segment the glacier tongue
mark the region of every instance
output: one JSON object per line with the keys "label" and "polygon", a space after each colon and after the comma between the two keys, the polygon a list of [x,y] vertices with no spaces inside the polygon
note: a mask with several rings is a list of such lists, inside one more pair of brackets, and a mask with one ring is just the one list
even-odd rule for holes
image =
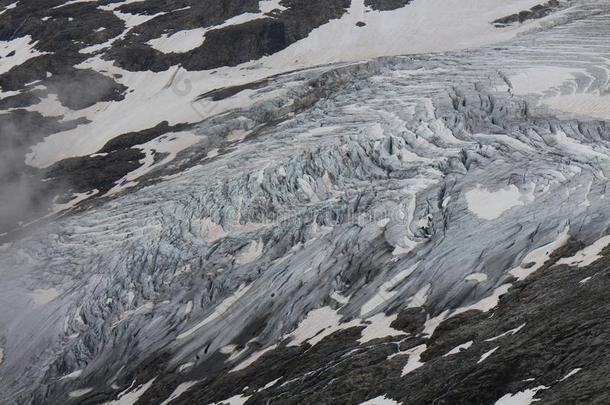
{"label": "glacier tongue", "polygon": [[[310,332],[297,343],[349,326],[373,327],[394,334],[390,325],[399,310],[413,302],[424,307],[429,319],[481,302],[514,280],[508,271],[529,264],[522,261],[533,251],[568,235],[591,244],[607,233],[605,189],[610,168],[610,132],[606,121],[591,119],[567,108],[550,111],[554,98],[581,95],[603,99],[609,82],[610,34],[610,9],[605,2],[592,2],[566,14],[562,24],[522,36],[498,48],[394,58],[307,70],[284,75],[256,90],[255,94],[276,94],[245,109],[231,110],[201,122],[195,131],[208,139],[185,150],[161,177],[152,178],[133,191],[108,198],[50,224],[23,239],[0,246],[0,302],[5,309],[0,317],[0,390],[15,403],[55,401],[88,388],[114,392],[112,387],[137,372],[143,358],[159,353],[164,360],[159,373],[217,361],[220,352],[233,367],[264,350],[295,338],[294,330]],[[552,64],[574,74],[558,82],[556,76],[531,95],[515,90],[511,78]],[[595,53],[573,52],[574,46],[595,45]],[[315,310],[330,314],[316,324]],[[474,273],[483,275],[475,284],[467,277]],[[294,84],[289,92],[279,91],[288,83]]]}

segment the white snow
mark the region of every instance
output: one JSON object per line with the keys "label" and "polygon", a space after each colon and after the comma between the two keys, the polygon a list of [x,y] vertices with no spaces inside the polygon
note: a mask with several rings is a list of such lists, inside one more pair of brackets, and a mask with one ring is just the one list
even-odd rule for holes
{"label": "white snow", "polygon": [[81,370],[77,370],[64,376],[60,378],[60,382],[62,380],[74,379],[79,378],[83,371],[81,368]]}
{"label": "white snow", "polygon": [[68,396],[71,398],[77,398],[87,394],[93,391],[93,388],[82,388],[84,389],[80,389],[69,392]]}
{"label": "white snow", "polygon": [[18,3],[19,2],[15,2],[15,3],[10,4],[7,6],[1,11],[0,10],[0,15],[1,15],[6,12],[6,11],[14,8],[17,7]]}
{"label": "white snow", "polygon": [[202,45],[205,39],[205,33],[210,29],[202,28],[197,28],[195,29],[179,31],[170,35],[164,34],[161,37],[150,40],[147,43],[157,50],[164,53],[180,53],[187,52]]}
{"label": "white snow", "polygon": [[495,402],[495,405],[529,405],[537,401],[534,397],[538,391],[549,388],[544,386],[540,386],[535,388],[529,389],[512,394],[508,393]]}
{"label": "white snow", "polygon": [[[203,138],[190,132],[177,132],[163,135],[144,144],[133,146],[133,148],[142,150],[146,156],[139,162],[143,165],[123,177],[117,181],[117,185],[107,192],[108,196],[114,194],[123,190],[129,186],[134,185],[136,180],[150,172],[156,167],[160,167],[170,162],[175,159],[178,153],[199,142]],[[155,164],[155,153],[168,154],[160,161]]]}
{"label": "white snow", "polygon": [[590,265],[602,257],[601,255],[600,255],[604,248],[610,244],[610,234],[609,236],[605,236],[597,240],[597,241],[581,250],[575,254],[571,257],[565,258],[560,259],[557,263],[558,265],[563,264],[571,266],[585,267]]}
{"label": "white snow", "polygon": [[497,340],[509,335],[513,335],[517,333],[523,328],[525,327],[526,323],[523,323],[523,324],[516,328],[510,330],[499,335],[485,340],[485,341],[489,342]]}
{"label": "white snow", "polygon": [[281,377],[278,378],[271,381],[257,391],[263,391],[273,386],[279,381],[283,378]]}
{"label": "white snow", "polygon": [[361,333],[361,336],[358,341],[360,344],[365,343],[374,339],[390,336],[404,335],[405,332],[392,328],[390,325],[397,317],[398,315],[388,316],[381,312],[367,319],[366,322],[369,322]]}
{"label": "white snow", "polygon": [[166,14],[165,12],[161,12],[153,15],[141,15],[125,13],[119,11],[113,10],[114,14],[119,18],[123,20],[127,29],[130,29],[141,24],[142,24],[159,16]]}
{"label": "white snow", "polygon": [[[250,82],[288,71],[341,61],[352,62],[379,56],[458,49],[486,44],[508,39],[538,23],[525,23],[516,28],[496,29],[488,21],[531,7],[539,2],[534,0],[514,0],[510,2],[495,0],[440,0],[418,1],[398,10],[383,12],[365,12],[363,0],[353,1],[349,13],[314,30],[308,37],[273,55],[232,67],[220,68],[213,71],[190,72],[174,67],[164,72],[128,72],[95,55],[77,68],[90,68],[108,75],[119,74],[119,81],[131,90],[121,102],[103,102],[72,114],[64,119],[84,117],[93,121],[73,129],[53,134],[32,148],[26,162],[36,167],[46,167],[64,158],[93,154],[109,140],[124,133],[150,128],[165,120],[172,124],[198,122],[207,117],[235,107],[245,107],[261,100],[251,100],[249,96],[255,92],[247,90],[225,100],[216,102],[205,100],[193,103],[196,96],[211,90]],[[153,16],[133,16],[116,12],[119,16],[129,20],[129,27]],[[261,1],[264,11],[277,7],[277,1]],[[100,7],[110,11],[130,1]],[[355,26],[355,22],[363,20],[367,25],[361,28]]]}
{"label": "white snow", "polygon": [[210,31],[224,28],[229,26],[241,24],[258,19],[264,18],[266,13],[276,8],[282,10],[286,8],[279,4],[281,0],[266,0],[259,3],[261,11],[260,13],[246,13],[238,15],[227,20],[223,23],[215,26],[179,31],[170,35],[164,34],[161,37],[150,40],[147,43],[157,50],[164,53],[180,53],[187,52],[200,46],[204,43],[206,33]]}
{"label": "white snow", "polygon": [[346,297],[344,296],[340,293],[336,291],[334,291],[330,294],[330,298],[331,298],[340,304],[344,305],[348,303],[351,297]]}
{"label": "white snow", "polygon": [[223,314],[249,290],[252,286],[251,284],[249,285],[242,284],[235,293],[228,297],[216,306],[214,312],[208,316],[203,320],[193,327],[179,335],[178,335],[176,339],[179,340],[186,338],[194,333],[202,327],[215,320]]}
{"label": "white snow", "polygon": [[579,281],[579,284],[584,284],[588,282],[593,278],[591,277],[587,277]]}
{"label": "white snow", "polygon": [[194,305],[193,300],[189,300],[186,305],[185,308],[185,314],[187,315],[191,313]]}
{"label": "white snow", "polygon": [[576,79],[574,74],[581,71],[563,67],[551,66],[540,66],[535,68],[530,68],[509,77],[510,82],[513,88],[514,94],[521,95],[536,93],[542,95],[551,91],[559,92],[558,88],[568,82],[574,83]]}
{"label": "white snow", "polygon": [[51,209],[51,214],[59,213],[60,212],[74,207],[83,201],[99,193],[99,190],[95,189],[88,192],[82,193],[77,193],[73,194],[72,199],[65,203],[57,204],[59,203],[54,203]]}
{"label": "white snow", "polygon": [[485,360],[493,354],[499,347],[495,347],[495,348],[488,351],[484,353],[478,361],[477,364],[479,364]]}
{"label": "white snow", "polygon": [[409,356],[407,364],[403,368],[401,373],[401,377],[403,377],[411,372],[424,365],[424,363],[420,361],[422,352],[423,354],[427,348],[426,344],[422,344],[399,354],[408,354]]}
{"label": "white snow", "polygon": [[277,345],[273,345],[262,350],[261,350],[254,353],[246,359],[229,371],[233,372],[241,370],[246,368],[252,364],[266,353],[273,350],[277,347]]}
{"label": "white snow", "polygon": [[522,261],[521,265],[509,271],[510,274],[516,277],[520,280],[527,278],[531,274],[538,270],[548,259],[553,252],[566,244],[570,237],[569,232],[569,226],[566,227],[558,236],[556,240],[548,244],[534,250],[525,256]]}
{"label": "white snow", "polygon": [[388,399],[385,395],[383,396],[379,396],[375,398],[368,400],[364,402],[360,403],[360,405],[401,405],[401,403],[389,398]]}
{"label": "white snow", "polygon": [[[540,3],[540,0],[491,1],[487,0],[438,0],[416,1],[400,9],[389,11],[373,11],[364,6],[364,0],[353,0],[347,14],[312,31],[307,38],[292,45],[280,52],[265,59],[272,63],[281,63],[286,66],[291,64],[295,67],[318,65],[342,61],[357,61],[382,56],[399,55],[415,53],[440,52],[475,47],[509,39],[535,25],[535,23],[527,23],[517,27],[498,29],[488,22],[501,17],[529,8]],[[366,23],[364,27],[355,26],[360,21]]]}
{"label": "white snow", "polygon": [[3,363],[4,359],[4,349],[0,347],[0,366]]}
{"label": "white snow", "polygon": [[342,316],[335,310],[327,306],[310,311],[297,327],[298,328],[289,335],[293,338],[287,346],[298,346],[305,342],[307,342],[313,346],[321,341],[325,337],[333,333],[338,330],[344,329],[358,324],[357,320],[348,323],[340,324]]}
{"label": "white snow", "polygon": [[57,95],[51,93],[41,99],[39,103],[25,108],[29,111],[35,111],[40,113],[45,116],[52,117],[57,117],[65,115],[70,113],[70,110],[66,107],[64,107],[58,99]]}
{"label": "white snow", "polygon": [[231,345],[227,345],[220,348],[219,352],[223,354],[230,354],[234,352],[237,347],[237,345],[233,344],[229,344]]}
{"label": "white snow", "polygon": [[478,310],[484,312],[486,312],[496,307],[498,304],[500,296],[506,293],[513,284],[504,284],[494,289],[491,295],[486,297],[471,305],[459,308],[453,311],[450,316],[454,316],[461,313],[471,310]]}
{"label": "white snow", "polygon": [[178,372],[182,372],[194,366],[196,364],[193,362],[187,362],[189,363],[185,363],[179,366],[178,371]]}
{"label": "white snow", "polygon": [[182,383],[176,387],[176,388],[169,397],[160,404],[161,405],[167,405],[174,400],[180,397],[181,395],[200,382],[201,381],[190,381],[188,382]]}
{"label": "white snow", "polygon": [[163,72],[130,72],[115,66],[110,61],[104,61],[96,56],[75,67],[84,69],[90,68],[108,75],[117,74],[122,76],[117,81],[133,90],[126,94],[124,100],[117,102],[101,102],[87,108],[67,114],[64,119],[69,120],[85,117],[92,122],[47,137],[41,142],[34,146],[26,158],[26,163],[36,167],[46,167],[57,161],[68,157],[90,155],[102,148],[107,141],[127,132],[139,131],[153,127],[165,119],[170,125],[198,122],[212,114],[220,113],[232,108],[249,106],[273,96],[268,94],[263,97],[251,98],[255,91],[244,91],[233,97],[217,102],[203,100],[196,103],[192,101],[200,94],[213,89],[237,84],[265,77],[268,71],[255,71],[241,72],[235,68],[225,68],[216,70],[214,75],[211,71],[199,72],[187,72],[176,68]]}
{"label": "white snow", "polygon": [[53,8],[60,8],[68,5],[80,3],[91,2],[97,2],[97,0],[71,0],[67,2]]}
{"label": "white snow", "polygon": [[473,342],[474,341],[469,341],[465,343],[457,346],[448,352],[442,357],[444,357],[460,353],[462,351],[466,350],[472,346]]}
{"label": "white snow", "polygon": [[[0,41],[0,59],[3,61],[0,64],[0,75],[7,72],[14,67],[22,64],[28,60],[35,57],[46,54],[46,52],[41,52],[35,49],[36,42],[32,43],[32,38],[28,34],[27,36],[15,38],[9,41]],[[12,51],[15,55],[8,56]]]}
{"label": "white snow", "polygon": [[524,196],[515,185],[511,185],[505,188],[494,191],[489,191],[481,187],[481,185],[477,185],[477,187],[465,193],[468,209],[478,217],[485,220],[491,220],[499,218],[505,212],[512,208],[524,205]]}
{"label": "white snow", "polygon": [[427,284],[419,289],[417,293],[408,300],[408,304],[407,308],[417,308],[423,306],[427,300],[431,288],[431,284]]}
{"label": "white snow", "polygon": [[145,392],[151,387],[153,383],[156,379],[156,377],[150,380],[146,383],[139,386],[135,389],[131,391],[126,390],[119,394],[118,399],[104,403],[103,405],[134,405]]}
{"label": "white snow", "polygon": [[565,380],[576,374],[582,370],[582,368],[576,368],[572,370],[567,374],[559,380],[560,382]]}

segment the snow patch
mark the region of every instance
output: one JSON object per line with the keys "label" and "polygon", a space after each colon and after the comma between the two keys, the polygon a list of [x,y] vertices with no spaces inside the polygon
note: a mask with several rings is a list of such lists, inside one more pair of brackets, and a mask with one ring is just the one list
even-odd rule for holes
{"label": "snow patch", "polygon": [[524,205],[524,196],[515,185],[511,185],[505,188],[493,192],[483,188],[479,184],[477,187],[465,193],[468,209],[478,217],[485,220],[491,220],[499,218],[505,212],[512,208]]}
{"label": "snow patch", "polygon": [[150,380],[146,383],[139,386],[132,391],[124,391],[118,395],[117,400],[110,401],[103,404],[104,405],[134,405],[145,392],[151,387],[153,383],[156,379],[156,377]]}
{"label": "snow patch", "polygon": [[534,397],[538,391],[550,388],[543,385],[535,388],[529,389],[512,394],[508,393],[495,402],[495,405],[529,405],[539,400],[534,399]]}
{"label": "snow patch", "polygon": [[398,402],[383,395],[384,396],[379,396],[375,398],[368,400],[364,402],[360,403],[360,405],[400,405],[403,403]]}
{"label": "snow patch", "polygon": [[325,337],[333,333],[338,330],[344,329],[358,324],[358,321],[353,321],[348,323],[340,324],[342,316],[335,310],[327,306],[310,311],[298,326],[296,330],[291,333],[292,341],[286,346],[298,346],[306,342],[313,346],[321,341]]}
{"label": "snow patch", "polygon": [[361,336],[358,341],[360,344],[365,343],[374,339],[387,337],[390,336],[404,335],[405,332],[392,328],[390,325],[397,317],[397,315],[387,316],[382,312],[365,320],[369,323],[362,332]]}
{"label": "snow patch", "polygon": [[498,347],[496,347],[484,353],[481,357],[477,362],[477,364],[479,364],[486,360],[489,357],[497,350],[500,348]]}
{"label": "snow patch", "polygon": [[241,24],[258,19],[265,18],[265,14],[275,9],[285,10],[285,7],[280,5],[280,0],[267,0],[259,2],[260,13],[246,13],[233,17],[218,25],[210,27],[179,31],[170,35],[164,34],[157,38],[150,40],[147,43],[157,50],[164,53],[184,53],[199,47],[204,43],[206,33],[210,31],[224,28],[229,26]]}
{"label": "snow patch", "polygon": [[278,345],[272,345],[272,346],[256,352],[251,355],[247,359],[240,363],[232,369],[229,371],[232,372],[242,370],[248,367],[261,357],[266,353],[271,351],[275,349]]}
{"label": "snow patch", "polygon": [[[0,59],[2,59],[2,63],[0,63],[0,75],[7,72],[14,67],[22,64],[28,60],[38,56],[46,54],[46,52],[40,52],[34,48],[37,42],[32,43],[32,38],[28,35],[23,37],[15,38],[9,41],[0,41]],[[8,55],[14,52],[10,57]]]}
{"label": "snow patch", "polygon": [[421,360],[421,354],[423,354],[428,347],[424,344],[412,348],[400,354],[408,354],[409,356],[407,364],[403,368],[401,374],[401,378],[408,374],[425,364],[419,360]]}
{"label": "snow patch", "polygon": [[457,346],[448,352],[444,355],[442,356],[445,357],[459,353],[462,351],[466,350],[472,346],[473,342],[474,341],[470,341],[463,344]]}
{"label": "snow patch", "polygon": [[503,333],[499,335],[485,340],[487,342],[495,341],[496,340],[500,339],[509,335],[513,335],[517,333],[522,329],[525,327],[526,323],[524,323],[518,327]]}
{"label": "snow patch", "polygon": [[542,95],[551,91],[559,92],[559,88],[567,82],[575,82],[576,79],[574,74],[578,71],[570,68],[551,66],[541,66],[539,67],[527,69],[515,75],[508,77],[513,89],[513,93],[519,95],[533,94],[534,93]]}
{"label": "snow patch", "polygon": [[601,253],[610,243],[610,235],[603,237],[599,239],[591,245],[586,247],[575,254],[571,257],[565,258],[560,259],[557,263],[559,265],[564,264],[570,266],[585,267],[590,265],[599,259],[602,258]]}
{"label": "snow patch", "polygon": [[77,370],[60,378],[60,381],[65,380],[71,379],[75,379],[81,376],[83,372],[82,368],[81,370]]}
{"label": "snow patch", "polygon": [[[119,192],[130,186],[134,185],[135,180],[149,173],[156,167],[160,167],[170,162],[175,159],[178,153],[199,142],[202,138],[190,132],[178,132],[166,134],[144,144],[133,146],[133,148],[142,150],[146,156],[139,162],[143,165],[123,177],[117,181],[117,185],[106,194],[111,195]],[[167,154],[160,162],[155,162],[155,154]]]}
{"label": "snow patch", "polygon": [[169,397],[160,404],[161,405],[167,405],[174,400],[178,398],[184,393],[194,386],[200,382],[201,381],[191,381],[189,382],[181,383],[181,384],[176,387],[176,388]]}
{"label": "snow patch", "polygon": [[523,280],[536,271],[547,261],[553,252],[567,243],[570,237],[569,232],[569,226],[566,227],[558,236],[556,240],[548,244],[534,250],[525,256],[522,261],[521,265],[509,271],[510,274],[514,276],[519,280]]}
{"label": "snow patch", "polygon": [[582,370],[582,368],[576,368],[572,370],[567,374],[559,380],[560,382],[565,380],[576,374]]}

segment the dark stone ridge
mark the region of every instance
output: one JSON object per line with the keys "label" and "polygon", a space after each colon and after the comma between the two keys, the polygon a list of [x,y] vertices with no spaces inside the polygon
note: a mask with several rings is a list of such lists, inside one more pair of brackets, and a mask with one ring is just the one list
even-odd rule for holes
{"label": "dark stone ridge", "polygon": [[140,145],[150,141],[162,135],[169,133],[182,131],[191,127],[193,125],[185,124],[178,124],[171,127],[167,121],[163,121],[154,127],[149,129],[135,132],[130,132],[116,137],[109,141],[100,149],[98,153],[109,153],[115,151],[132,147],[136,145]]}
{"label": "dark stone ridge", "polygon": [[379,11],[388,11],[398,9],[410,4],[414,0],[365,0],[365,6],[369,7],[374,10]]}
{"label": "dark stone ridge", "polygon": [[[100,195],[106,192],[116,185],[116,182],[130,172],[141,166],[140,160],[145,157],[144,153],[136,147],[166,134],[182,131],[190,127],[190,124],[178,124],[171,127],[166,120],[154,127],[146,130],[127,133],[114,138],[105,144],[97,153],[90,156],[85,156],[69,158],[56,163],[44,171],[47,178],[56,181],[60,181],[67,186],[69,191],[82,193],[97,189]],[[159,154],[155,154],[155,164],[163,157]]]}
{"label": "dark stone ridge", "polygon": [[543,18],[560,8],[561,6],[558,0],[550,0],[545,3],[537,5],[527,10],[525,10],[515,14],[498,19],[492,22],[497,27],[502,27],[517,23],[522,23],[528,20]]}
{"label": "dark stone ridge", "polygon": [[125,175],[141,166],[140,160],[144,158],[145,154],[140,150],[130,148],[113,151],[106,155],[77,157],[65,159],[53,165],[47,170],[46,175],[51,179],[69,184],[72,192],[84,192],[96,189],[102,194],[114,187],[115,183]]}
{"label": "dark stone ridge", "polygon": [[56,94],[61,104],[73,110],[78,110],[86,108],[99,102],[118,101],[123,100],[128,87],[117,83],[111,78],[95,71],[88,69],[84,70],[76,69],[68,75],[55,75],[51,77],[43,82],[47,89],[46,93]]}
{"label": "dark stone ridge", "polygon": [[26,152],[29,146],[43,139],[44,137],[57,132],[73,129],[87,121],[83,119],[65,122],[61,121],[61,117],[47,117],[40,114],[39,112],[22,109],[15,109],[0,115],[0,147],[5,148],[17,149],[24,153]]}
{"label": "dark stone ridge", "polygon": [[426,311],[422,308],[408,308],[399,312],[397,319],[392,322],[390,326],[395,329],[403,331],[410,334],[417,334],[423,331],[422,327],[426,320]]}

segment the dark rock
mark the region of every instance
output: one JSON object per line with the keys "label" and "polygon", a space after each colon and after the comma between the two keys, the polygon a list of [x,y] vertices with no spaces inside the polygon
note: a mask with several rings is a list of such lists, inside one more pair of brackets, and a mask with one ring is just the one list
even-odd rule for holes
{"label": "dark rock", "polygon": [[561,5],[558,0],[550,0],[545,3],[537,5],[528,10],[521,11],[521,12],[498,19],[491,22],[497,27],[502,27],[516,23],[522,23],[528,20],[543,18],[555,11],[559,9]]}
{"label": "dark rock", "polygon": [[386,11],[393,10],[404,7],[414,0],[365,0],[365,6],[369,7],[374,10],[379,11]]}

